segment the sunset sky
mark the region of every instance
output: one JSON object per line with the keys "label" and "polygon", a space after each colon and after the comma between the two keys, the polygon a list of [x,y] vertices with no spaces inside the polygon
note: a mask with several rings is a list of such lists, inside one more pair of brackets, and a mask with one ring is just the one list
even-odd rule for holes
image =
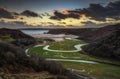
{"label": "sunset sky", "polygon": [[118,0],[0,0],[0,26],[7,24],[8,25],[22,26],[22,27],[27,26],[46,27],[60,26],[65,27],[95,27],[109,24],[120,23],[120,1]]}

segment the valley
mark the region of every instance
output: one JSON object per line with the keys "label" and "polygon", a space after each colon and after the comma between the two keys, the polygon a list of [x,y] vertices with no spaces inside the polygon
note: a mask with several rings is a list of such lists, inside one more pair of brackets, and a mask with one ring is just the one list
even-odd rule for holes
{"label": "valley", "polygon": [[[39,46],[31,48],[28,50],[28,54],[31,55],[36,55],[41,57],[45,57],[47,60],[56,61],[61,64],[66,68],[73,71],[83,75],[86,75],[94,77],[98,79],[114,79],[114,78],[118,79],[120,78],[119,74],[120,67],[118,66],[111,65],[113,62],[112,62],[108,60],[104,59],[101,60],[100,58],[90,56],[82,53],[82,51],[70,52],[70,50],[75,50],[74,45],[79,44],[88,44],[84,42],[79,40],[74,40],[70,39],[72,40],[65,39],[64,41],[51,42],[47,42],[48,45],[50,45],[49,49],[56,50],[60,50],[58,51],[54,51],[44,50],[44,47],[46,46]],[[66,50],[69,52],[60,52],[64,50]],[[118,62],[114,62],[114,63],[114,64],[119,63],[120,66],[120,63]]]}
{"label": "valley", "polygon": [[0,79],[120,79],[120,0],[0,0]]}
{"label": "valley", "polygon": [[[0,29],[0,46],[1,44],[0,51],[0,56],[3,57],[1,61],[1,66],[0,68],[1,72],[9,73],[8,72],[12,74],[10,78],[17,76],[16,78],[22,78],[22,77],[26,78],[25,79],[29,77],[29,78],[33,79],[40,78],[42,79],[42,77],[46,79],[48,78],[59,79],[59,77],[63,79],[82,79],[80,78],[86,79],[84,78],[91,79],[118,79],[120,78],[119,73],[120,75],[119,49],[119,29],[118,25],[114,25],[106,29],[105,27],[93,30],[94,29],[89,29],[89,31],[86,31],[86,29],[72,30],[74,29],[64,29],[66,33],[62,32],[57,34],[49,33],[51,31],[50,29],[48,33],[42,33],[38,31],[37,32],[32,30],[32,33],[30,30],[28,34],[26,32],[22,32],[19,30],[8,29],[4,28]],[[106,30],[108,30],[113,27],[117,29],[115,29],[110,31],[109,30],[107,35],[99,36],[99,34],[105,34],[101,31]],[[17,69],[17,73],[15,68],[13,67],[19,67],[19,64],[22,70]],[[7,68],[5,63],[3,62],[7,62]],[[95,36],[91,34],[96,33]],[[29,72],[29,74],[26,74],[26,72]],[[29,75],[30,74],[32,74],[32,77]],[[89,36],[87,38],[86,34],[87,35]],[[10,76],[8,75],[7,75],[8,78]],[[5,75],[6,76],[6,74],[2,75],[4,76]],[[82,35],[83,39],[81,37]],[[110,53],[107,52],[110,51]],[[35,34],[30,34],[33,33]],[[23,76],[28,76],[26,77]]]}

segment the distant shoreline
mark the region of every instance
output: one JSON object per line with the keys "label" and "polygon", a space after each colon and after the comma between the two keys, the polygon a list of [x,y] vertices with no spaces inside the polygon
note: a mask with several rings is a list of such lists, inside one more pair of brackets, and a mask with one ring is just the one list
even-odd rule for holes
{"label": "distant shoreline", "polygon": [[7,27],[0,27],[1,30],[3,28],[12,29],[25,30],[45,30],[58,29],[99,29],[97,28],[92,28],[80,27],[67,27],[69,28],[61,27],[27,27],[21,28],[15,27],[17,28]]}
{"label": "distant shoreline", "polygon": [[[85,28],[58,28],[60,27],[55,28],[51,27],[53,28],[16,28],[19,30],[46,30],[59,29],[74,29],[72,30],[77,29],[87,29]],[[86,28],[89,29],[99,29],[97,28]]]}

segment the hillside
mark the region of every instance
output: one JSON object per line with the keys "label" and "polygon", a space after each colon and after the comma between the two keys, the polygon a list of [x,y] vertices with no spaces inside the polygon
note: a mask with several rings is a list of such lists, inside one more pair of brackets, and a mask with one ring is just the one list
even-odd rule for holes
{"label": "hillside", "polygon": [[[66,73],[66,69],[64,69],[60,64],[54,63],[56,62],[47,61],[43,58],[35,57],[36,56],[28,57],[22,49],[14,46],[13,45],[1,42],[0,43],[0,73],[13,74],[18,74],[18,75],[22,73],[24,74],[25,73],[41,73],[39,72],[45,71],[49,73],[57,76],[58,75],[64,76],[63,73]],[[60,77],[63,79],[67,79],[68,76],[64,77]],[[0,77],[2,77],[1,75]],[[57,77],[55,78],[57,79]]]}
{"label": "hillside", "polygon": [[90,33],[98,29],[94,28],[80,28],[78,29],[50,29],[48,33],[53,34],[71,34],[79,36],[79,39],[86,40],[87,39],[86,36],[86,34],[87,36],[89,32]]}
{"label": "hillside", "polygon": [[89,55],[93,55],[101,57],[107,57],[112,59],[116,59],[119,60],[120,58],[119,54],[120,55],[119,51],[120,53],[120,43],[119,45],[120,38],[119,33],[120,35],[120,24],[116,24],[114,25],[110,25],[96,29],[89,29],[85,28],[79,29],[72,30],[74,29],[60,29],[62,30],[58,29],[50,30],[49,33],[60,34],[58,33],[74,34],[79,36],[79,38],[77,39],[83,40],[90,43],[88,46],[84,46],[83,49],[85,52],[91,54]]}
{"label": "hillside", "polygon": [[[0,78],[3,79],[14,79],[12,78],[17,79],[41,79],[41,74],[42,75],[46,77],[42,78],[43,79],[93,79],[89,77],[84,75],[81,75],[75,72],[73,72],[64,68],[62,65],[53,61],[50,61],[43,58],[44,57],[30,56],[28,57],[24,51],[20,48],[15,46],[14,45],[1,42],[0,43]],[[30,77],[33,76],[32,78]],[[36,78],[33,78],[34,77]]]}
{"label": "hillside", "polygon": [[111,25],[105,26],[101,28],[95,30],[91,32],[86,32],[86,35],[84,32],[81,36],[81,34],[79,35],[79,39],[84,39],[85,41],[92,42],[96,41],[100,39],[101,41],[101,38],[105,37],[112,33],[114,31],[120,28],[120,24],[114,24],[116,25]]}
{"label": "hillside", "polygon": [[[61,65],[60,64],[53,61],[47,60],[42,57],[34,56],[30,55],[32,56],[27,56],[24,50],[23,49],[16,46],[12,44],[9,44],[4,42],[0,42],[0,78],[5,79],[14,79],[12,78],[17,79],[38,79],[38,78],[40,79],[42,74],[44,75],[42,76],[46,76],[42,79],[81,79],[85,78],[88,79],[92,79],[88,77],[82,75],[82,76],[77,73],[75,73],[71,71],[66,69]],[[28,78],[32,76],[33,76],[36,78]],[[5,74],[2,74],[3,73]],[[33,75],[30,75],[31,74]]]}
{"label": "hillside", "polygon": [[80,37],[77,39],[83,40],[87,42],[94,42],[95,40],[99,40],[99,39],[108,35],[114,31],[115,30],[119,28],[120,28],[120,24],[115,24],[117,25],[110,25],[99,28],[87,28],[73,29],[52,29],[47,33],[56,34],[65,34],[63,33],[68,34],[78,35]]}
{"label": "hillside", "polygon": [[13,29],[1,28],[0,31],[0,38],[1,40],[6,42],[6,40],[13,44],[17,46],[19,46],[23,48],[25,48],[25,47],[36,43],[36,40],[32,37],[28,35],[25,34],[19,30]]}
{"label": "hillside", "polygon": [[116,28],[116,30],[114,29],[111,30],[113,31],[109,30],[113,33],[108,32],[111,33],[105,37],[104,37],[97,41],[93,41],[95,42],[89,44],[89,45],[83,47],[83,50],[87,53],[91,55],[93,55],[101,57],[113,59],[120,60],[120,29]]}

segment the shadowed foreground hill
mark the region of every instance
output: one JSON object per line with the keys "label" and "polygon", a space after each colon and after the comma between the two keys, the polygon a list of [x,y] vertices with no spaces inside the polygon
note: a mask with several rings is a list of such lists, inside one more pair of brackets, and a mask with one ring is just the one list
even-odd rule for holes
{"label": "shadowed foreground hill", "polygon": [[[6,72],[9,73],[7,72],[16,73],[25,72],[34,71],[38,72],[44,70],[47,70],[46,68],[47,68],[47,64],[46,66],[47,62],[49,64],[48,68],[50,68],[49,67],[52,63],[48,61],[48,62],[44,59],[43,58],[35,57],[28,57],[22,49],[14,46],[13,45],[0,42],[0,71]],[[54,62],[53,66],[56,64],[56,68],[57,67],[59,67],[58,70],[61,68],[61,70],[56,72],[54,71],[55,67],[54,68],[51,72],[52,73],[57,73],[55,74],[60,73],[62,72],[62,68],[64,70],[61,65],[57,64],[59,65],[57,66],[56,62],[55,64]],[[48,69],[48,70],[48,72],[50,70]]]}
{"label": "shadowed foreground hill", "polygon": [[85,52],[90,54],[93,55],[101,57],[109,58],[114,59],[120,60],[120,29],[116,29],[118,30],[113,30],[115,31],[105,37],[102,38],[98,41],[96,41],[88,45],[83,47],[83,49]]}

